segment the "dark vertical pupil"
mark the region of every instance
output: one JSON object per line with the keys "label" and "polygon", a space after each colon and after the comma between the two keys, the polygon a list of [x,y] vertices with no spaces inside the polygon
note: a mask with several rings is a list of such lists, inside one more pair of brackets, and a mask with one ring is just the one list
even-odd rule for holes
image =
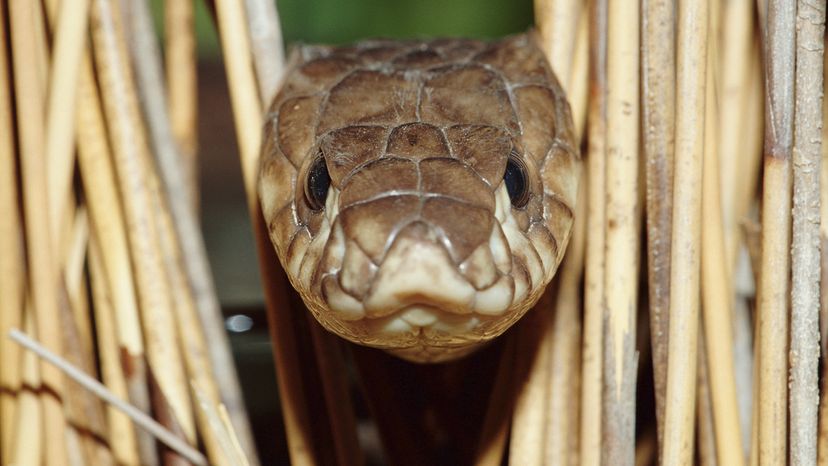
{"label": "dark vertical pupil", "polygon": [[330,184],[330,176],[323,156],[318,156],[309,170],[305,188],[305,195],[310,207],[314,210],[321,210],[324,208]]}
{"label": "dark vertical pupil", "polygon": [[505,185],[513,206],[520,208],[527,204],[529,196],[526,169],[525,165],[520,159],[513,155],[508,159],[504,175],[504,179]]}

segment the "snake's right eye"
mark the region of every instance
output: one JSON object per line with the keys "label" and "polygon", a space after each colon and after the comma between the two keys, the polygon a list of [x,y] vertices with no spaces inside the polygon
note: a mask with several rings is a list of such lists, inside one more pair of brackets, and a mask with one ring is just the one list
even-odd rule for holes
{"label": "snake's right eye", "polygon": [[331,181],[324,156],[320,154],[313,162],[307,174],[304,191],[307,202],[312,210],[319,211],[324,208]]}
{"label": "snake's right eye", "polygon": [[522,208],[528,203],[529,197],[529,184],[526,165],[522,158],[514,151],[509,156],[504,174],[504,182],[512,204],[515,208]]}

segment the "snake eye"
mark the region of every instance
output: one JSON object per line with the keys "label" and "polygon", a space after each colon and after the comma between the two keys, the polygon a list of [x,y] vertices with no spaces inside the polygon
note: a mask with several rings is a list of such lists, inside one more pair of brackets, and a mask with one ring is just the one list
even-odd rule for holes
{"label": "snake eye", "polygon": [[528,203],[529,197],[527,170],[525,163],[519,155],[513,151],[510,155],[508,159],[504,175],[504,182],[513,207],[522,208]]}
{"label": "snake eye", "polygon": [[312,210],[318,211],[324,208],[331,181],[324,157],[320,154],[313,162],[308,172],[304,190],[306,200]]}

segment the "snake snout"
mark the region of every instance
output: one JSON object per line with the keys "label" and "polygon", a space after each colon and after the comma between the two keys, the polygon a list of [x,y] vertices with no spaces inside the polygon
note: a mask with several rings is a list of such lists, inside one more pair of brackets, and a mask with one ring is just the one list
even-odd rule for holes
{"label": "snake snout", "polygon": [[429,306],[452,313],[461,314],[470,313],[476,290],[461,273],[453,262],[448,251],[440,242],[440,236],[435,228],[421,221],[415,221],[402,228],[396,235],[379,269],[369,292],[364,301],[366,313],[369,317],[381,317],[413,305]]}

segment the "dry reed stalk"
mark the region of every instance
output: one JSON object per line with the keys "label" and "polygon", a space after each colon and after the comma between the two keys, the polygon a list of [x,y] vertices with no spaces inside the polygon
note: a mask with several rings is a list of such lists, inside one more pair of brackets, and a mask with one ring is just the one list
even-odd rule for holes
{"label": "dry reed stalk", "polygon": [[194,380],[190,384],[197,403],[198,410],[203,414],[200,415],[208,420],[208,428],[211,432],[210,436],[216,440],[221,448],[221,454],[232,466],[249,466],[249,462],[239,443],[228,417],[226,409],[222,410],[223,404],[215,405]]}
{"label": "dry reed stalk", "polygon": [[513,380],[515,357],[515,338],[508,338],[504,344],[504,348],[496,371],[495,380],[487,405],[476,456],[474,462],[474,466],[501,466],[506,447],[511,416],[513,393]]}
{"label": "dry reed stalk", "polygon": [[198,112],[196,43],[194,25],[194,2],[187,0],[167,0],[165,4],[164,26],[165,36],[166,80],[169,100],[168,109],[172,132],[179,148],[180,160],[184,180],[193,210],[198,212],[199,195],[197,147],[198,140],[197,133]]}
{"label": "dry reed stalk", "polygon": [[[709,371],[708,359],[704,351],[698,351],[697,406],[696,421],[698,425],[698,433],[696,437],[696,446],[698,450],[698,464],[701,466],[715,466],[719,464],[717,458],[717,444],[715,438],[714,416],[711,391],[708,375]],[[700,339],[704,340],[705,337],[703,328],[700,328]]]}
{"label": "dry reed stalk", "polygon": [[[828,221],[820,221],[821,261],[820,300],[821,348],[822,355],[827,353],[828,347]],[[828,464],[828,396],[821,396],[819,406],[818,461],[819,466]],[[828,219],[828,162],[828,144],[822,144],[822,157],[820,187],[820,219]],[[823,117],[822,137],[824,142],[828,137],[828,127],[825,123],[828,119],[828,99],[823,99],[822,109]],[[822,372],[822,378],[823,382],[820,388],[823,394],[826,386],[824,381],[828,379],[828,365],[823,365]],[[823,68],[828,70],[828,54],[824,54],[823,61]],[[828,85],[828,80],[823,81],[823,96]]]}
{"label": "dry reed stalk", "polygon": [[[754,0],[735,0],[722,3],[722,24],[726,25],[716,39],[721,51],[717,65],[717,81],[720,85],[718,95],[720,119],[718,145],[722,207],[725,232],[727,257],[735,259],[738,249],[739,235],[739,221],[746,212],[737,212],[737,187],[741,181],[747,178],[742,154],[744,150],[744,135],[742,131],[745,119],[750,117],[746,110],[751,88],[749,84],[754,69],[750,66],[754,56]],[[731,260],[728,265],[734,270],[735,263]],[[755,158],[757,154],[744,154]]]}
{"label": "dry reed stalk", "polygon": [[[116,353],[108,356],[121,364],[126,377],[130,403],[147,413],[150,408],[145,351],[132,270],[123,215],[102,112],[101,101],[95,82],[90,56],[86,52],[82,65],[78,94],[77,119],[78,163],[85,192],[86,204],[89,210],[92,234],[100,244],[100,252],[108,293],[111,298],[117,346]],[[141,464],[154,465],[158,462],[154,441],[148,434],[141,431],[138,435]]]}
{"label": "dry reed stalk", "polygon": [[589,16],[587,8],[582,8],[579,14],[578,27],[575,40],[573,62],[571,71],[569,91],[568,95],[571,107],[576,138],[579,142],[583,141],[588,105],[588,79],[589,57]]}
{"label": "dry reed stalk", "polygon": [[[25,279],[24,259],[22,239],[23,227],[18,206],[18,198],[17,164],[13,129],[12,96],[11,84],[8,79],[10,62],[7,54],[8,46],[6,38],[6,0],[0,0],[0,219],[0,271],[0,321],[0,335],[4,335],[11,329],[21,325],[23,311]],[[10,454],[14,433],[15,412],[17,403],[16,398],[20,385],[20,361],[19,351],[13,343],[4,338],[0,338],[0,463],[9,464],[13,461]]]}
{"label": "dry reed stalk", "polygon": [[592,0],[589,5],[589,61],[588,146],[586,159],[587,197],[587,225],[585,257],[585,276],[582,359],[582,375],[580,403],[580,445],[579,460],[583,466],[599,466],[601,461],[602,394],[603,321],[604,317],[603,298],[606,224],[605,220],[606,186],[606,98],[607,0]]}
{"label": "dry reed stalk", "polygon": [[236,431],[245,450],[249,451],[249,459],[254,466],[259,464],[247,413],[239,384],[231,349],[224,327],[224,321],[197,216],[197,209],[193,208],[198,200],[190,196],[198,189],[190,185],[198,180],[190,177],[182,162],[188,158],[175,143],[165,100],[161,61],[147,0],[128,2],[133,33],[130,43],[132,57],[135,64],[138,90],[140,94],[159,172],[167,195],[166,200],[172,215],[188,283],[196,302],[196,308],[199,318],[197,322],[210,344],[207,349],[223,405],[228,407]]}
{"label": "dry reed stalk", "polygon": [[49,87],[46,117],[46,131],[45,156],[48,164],[49,198],[51,235],[54,247],[59,244],[66,202],[71,198],[71,186],[75,157],[74,149],[76,92],[82,57],[86,42],[90,0],[76,0],[69,4],[68,0],[64,0],[62,7],[52,21],[55,39]]}
{"label": "dry reed stalk", "polygon": [[[47,347],[56,352],[61,352],[61,345],[57,289],[58,285],[58,272],[54,249],[50,236],[48,184],[43,131],[44,117],[44,97],[38,84],[41,80],[38,74],[37,63],[30,58],[36,56],[38,40],[31,35],[36,31],[32,26],[40,13],[38,4],[27,0],[15,0],[10,2],[11,30],[18,138],[21,156],[21,178],[28,259],[29,285],[33,302],[37,333]],[[44,434],[45,464],[49,466],[66,464],[66,452],[65,435],[66,423],[61,400],[63,395],[63,377],[55,368],[42,365],[39,391],[44,417]]]}
{"label": "dry reed stalk", "polygon": [[723,205],[723,198],[721,193],[720,162],[718,124],[716,76],[717,50],[716,33],[718,29],[711,10],[711,27],[708,33],[708,45],[702,189],[702,209],[704,221],[698,220],[701,224],[701,273],[703,340],[708,382],[712,406],[716,451],[718,464],[741,466],[744,462],[734,369],[733,342],[733,308],[734,294],[731,285],[731,268],[726,251]]}
{"label": "dry reed stalk", "polygon": [[46,348],[41,344],[18,330],[14,330],[7,336],[47,363],[56,367],[74,381],[99,398],[117,408],[132,418],[138,425],[152,433],[158,440],[176,451],[193,464],[199,466],[207,466],[207,461],[199,451],[190,446],[160,424],[133,406],[115,396],[102,384],[85,373],[80,369]]}
{"label": "dry reed stalk", "polygon": [[[120,352],[112,297],[110,293],[111,287],[108,283],[97,238],[91,235],[88,259],[93,301],[93,305],[99,358],[103,383],[114,395],[122,399],[129,399],[127,380],[118,357]],[[137,466],[141,465],[135,428],[131,420],[125,415],[112,406],[108,406],[106,411],[108,427],[107,438],[117,464],[127,466]]]}
{"label": "dry reed stalk", "polygon": [[606,307],[604,340],[602,453],[604,464],[630,465],[634,464],[634,430],[637,359],[635,353],[636,313],[638,306],[638,286],[640,231],[639,219],[640,215],[638,174],[639,170],[639,24],[639,3],[610,0],[608,6],[607,90],[606,235],[605,249],[604,303]]}
{"label": "dry reed stalk", "polygon": [[554,313],[547,339],[551,340],[549,347],[549,378],[546,383],[545,437],[543,441],[545,456],[543,464],[550,466],[555,465],[578,465],[579,437],[579,404],[581,368],[581,346],[582,316],[581,282],[583,278],[587,204],[586,206],[587,185],[586,172],[582,172],[576,207],[576,214],[571,237],[564,260],[558,273],[558,289],[554,305]]}
{"label": "dry reed stalk", "polygon": [[683,0],[678,4],[677,55],[676,108],[681,110],[676,116],[675,155],[671,252],[668,360],[662,459],[664,465],[690,464],[693,454],[692,440],[694,433],[698,337],[701,227],[702,181],[705,130],[704,126],[708,27],[708,3]]}
{"label": "dry reed stalk", "polygon": [[171,420],[177,424],[190,443],[195,442],[195,428],[183,363],[174,320],[172,296],[166,277],[157,235],[158,227],[155,221],[146,165],[150,157],[129,67],[118,5],[108,0],[94,0],[92,11],[92,34],[106,114],[113,143],[114,163],[119,180],[137,291],[140,303],[142,326],[146,337],[149,366],[159,387],[163,405],[169,407]]}
{"label": "dry reed stalk", "polygon": [[277,92],[282,78],[286,72],[284,46],[278,12],[275,2],[267,0],[245,0],[247,15],[248,31],[250,35],[250,42],[260,98],[262,103],[262,108],[267,108]]}
{"label": "dry reed stalk", "polygon": [[669,330],[670,266],[673,167],[675,127],[675,88],[676,84],[675,67],[675,0],[644,0],[642,4],[642,78],[643,82],[642,123],[644,139],[647,252],[649,315],[654,377],[654,388],[656,404],[657,437],[660,452],[662,444],[667,373],[667,354]]}
{"label": "dry reed stalk", "polygon": [[[144,162],[152,199],[152,207],[156,215],[156,224],[158,228],[159,241],[167,277],[172,291],[173,306],[188,379],[192,385],[199,387],[206,402],[213,406],[221,405],[221,399],[209,356],[208,344],[200,322],[194,297],[189,286],[183,266],[183,259],[179,239],[176,235],[172,218],[160,188],[158,177],[154,174],[152,164]],[[230,459],[220,445],[220,439],[216,437],[217,432],[211,427],[209,418],[203,409],[195,409],[196,419],[201,438],[206,448],[211,465],[220,466],[232,466]]]}
{"label": "dry reed stalk", "polygon": [[758,442],[759,464],[763,466],[784,464],[787,458],[788,314],[788,300],[790,295],[791,189],[791,154],[793,142],[795,27],[796,5],[792,1],[772,0],[768,6],[765,44],[766,76],[766,99],[764,178],[763,183],[761,247],[762,251],[758,309],[760,354],[759,363],[759,437]]}
{"label": "dry reed stalk", "polygon": [[[261,214],[256,191],[262,110],[250,61],[251,51],[247,33],[245,13],[240,2],[221,0],[216,3],[221,42],[224,54],[246,194],[255,236],[267,307],[283,416],[291,462],[298,465],[316,464],[319,451],[314,450],[310,408],[305,401],[311,397],[307,390],[320,390],[308,386],[299,363],[299,335],[294,334],[296,326],[287,295],[287,284],[283,272],[279,270],[278,260],[268,238],[267,227]],[[334,425],[343,420],[331,418]]]}
{"label": "dry reed stalk", "polygon": [[554,311],[553,287],[549,287],[532,310],[532,314],[523,318],[531,320],[519,328],[516,352],[519,356],[517,373],[526,376],[516,378],[520,384],[516,396],[510,435],[508,464],[513,466],[524,465],[528,466],[544,464],[545,419],[548,409],[546,392],[551,370],[549,345],[551,345],[551,315]]}
{"label": "dry reed stalk", "polygon": [[794,466],[814,465],[817,459],[817,413],[819,401],[818,362],[820,353],[819,316],[820,251],[819,247],[821,146],[824,35],[826,1],[809,2],[799,0],[796,21],[796,61],[793,166],[793,217],[791,259],[792,275],[791,292],[790,391],[790,464]]}
{"label": "dry reed stalk", "polygon": [[[39,360],[36,355],[30,352],[20,352],[21,362],[21,389],[18,396],[18,407],[15,420],[16,426],[14,433],[15,437],[13,448],[10,455],[14,460],[10,463],[16,466],[43,466],[45,459],[43,413],[42,399],[37,392],[41,384]],[[26,308],[23,319],[23,325],[27,332],[35,332],[35,326],[33,320],[33,311],[31,302],[27,297]],[[1,337],[8,341],[7,333]]]}
{"label": "dry reed stalk", "polygon": [[571,84],[569,80],[572,73],[572,68],[578,25],[578,20],[582,6],[582,2],[575,0],[534,0],[534,16],[539,35],[540,46],[549,61],[553,70],[558,77],[564,90],[569,94]]}

